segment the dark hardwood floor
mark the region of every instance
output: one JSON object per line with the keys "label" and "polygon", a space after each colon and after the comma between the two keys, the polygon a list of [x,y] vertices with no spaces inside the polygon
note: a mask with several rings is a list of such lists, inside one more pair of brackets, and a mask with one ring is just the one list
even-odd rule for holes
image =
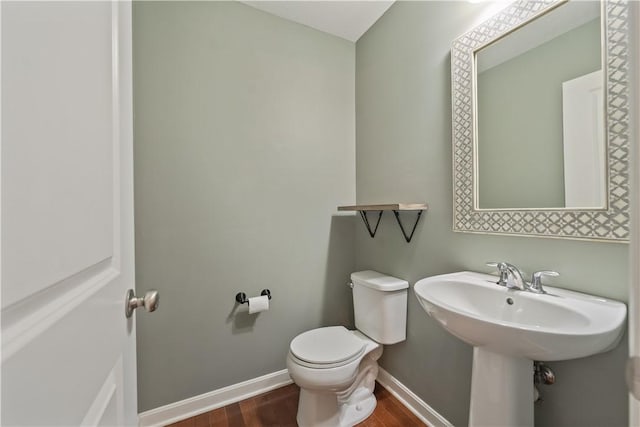
{"label": "dark hardwood floor", "polygon": [[[172,424],[167,427],[296,427],[296,417],[299,389],[294,383],[264,394]],[[378,403],[374,413],[362,423],[358,424],[358,427],[416,427],[425,425],[385,389],[376,383],[375,393]]]}

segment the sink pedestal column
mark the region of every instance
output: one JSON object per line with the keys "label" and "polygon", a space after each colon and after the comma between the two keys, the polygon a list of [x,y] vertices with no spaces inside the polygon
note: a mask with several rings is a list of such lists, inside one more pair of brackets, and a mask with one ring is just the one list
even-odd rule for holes
{"label": "sink pedestal column", "polygon": [[469,427],[504,426],[533,427],[534,423],[533,404],[533,362],[529,359],[505,355],[493,352],[480,347],[474,347],[471,390]]}

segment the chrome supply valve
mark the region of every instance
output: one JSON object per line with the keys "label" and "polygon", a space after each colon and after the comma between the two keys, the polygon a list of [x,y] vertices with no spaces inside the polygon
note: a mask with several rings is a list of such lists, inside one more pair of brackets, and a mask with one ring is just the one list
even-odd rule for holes
{"label": "chrome supply valve", "polygon": [[556,380],[555,375],[551,368],[544,364],[543,362],[535,361],[534,364],[534,384],[541,384],[550,385],[554,384]]}

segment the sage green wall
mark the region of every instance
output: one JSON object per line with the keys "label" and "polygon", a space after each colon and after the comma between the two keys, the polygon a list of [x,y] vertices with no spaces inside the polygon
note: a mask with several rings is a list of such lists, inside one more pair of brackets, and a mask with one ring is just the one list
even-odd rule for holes
{"label": "sage green wall", "polygon": [[565,206],[564,177],[562,83],[597,70],[601,69],[600,19],[595,19],[535,48],[483,72],[478,75],[478,115],[479,197],[479,208],[532,208]]}
{"label": "sage green wall", "polygon": [[[361,203],[392,202],[428,202],[431,209],[421,219],[411,244],[405,242],[392,215],[385,215],[375,238],[371,240],[361,223],[356,228],[356,268],[377,270],[406,279],[413,284],[422,277],[463,270],[489,271],[485,261],[507,260],[529,272],[542,269],[555,269],[563,275],[553,282],[567,288],[627,301],[627,245],[619,244],[452,233],[452,180],[450,74],[450,46],[454,39],[481,21],[492,4],[471,4],[467,2],[396,2],[385,14],[356,44],[356,178],[357,200]],[[412,292],[409,297],[407,341],[385,348],[381,365],[456,426],[467,425],[472,356],[472,348],[447,333],[423,312]],[[627,426],[627,394],[623,377],[627,346],[624,342],[609,353],[583,359],[550,364],[557,374],[557,385],[540,387],[544,402],[536,405],[536,426]]]}
{"label": "sage green wall", "polygon": [[[350,291],[346,285],[354,263],[353,232],[356,218],[335,216],[336,206],[355,201],[355,44],[284,20],[236,2],[135,2],[133,8],[136,242],[137,290],[159,289],[161,297],[160,309],[151,315],[137,313],[139,410],[144,411],[283,369],[290,339],[304,330],[331,324],[352,324]],[[270,311],[249,316],[244,305],[237,308],[233,296],[241,290],[252,296],[269,287],[273,296]]]}

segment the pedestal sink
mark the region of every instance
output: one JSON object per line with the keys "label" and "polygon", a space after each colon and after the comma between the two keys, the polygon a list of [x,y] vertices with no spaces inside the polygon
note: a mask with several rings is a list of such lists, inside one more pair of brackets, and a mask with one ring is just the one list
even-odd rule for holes
{"label": "pedestal sink", "polygon": [[459,272],[426,278],[417,282],[413,289],[424,310],[453,335],[474,346],[469,426],[533,426],[533,360],[548,361],[574,359],[607,351],[615,347],[622,336],[626,314],[626,306],[619,302],[563,289],[545,286],[547,294],[537,294],[496,285],[496,276],[472,272]]}

